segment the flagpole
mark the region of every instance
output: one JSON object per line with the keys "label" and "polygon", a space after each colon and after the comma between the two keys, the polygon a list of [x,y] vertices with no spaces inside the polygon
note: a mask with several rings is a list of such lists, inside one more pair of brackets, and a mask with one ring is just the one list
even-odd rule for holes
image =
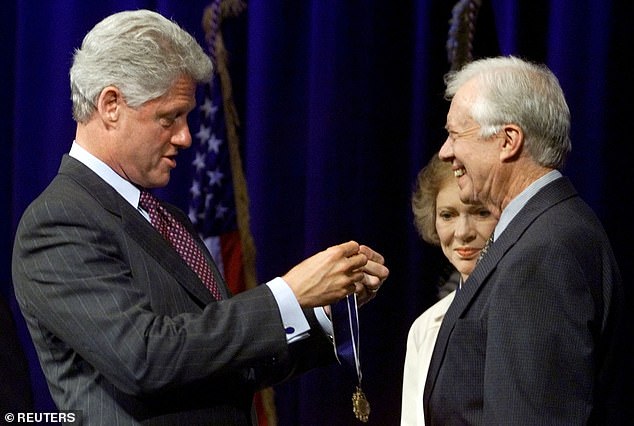
{"label": "flagpole", "polygon": [[[256,265],[255,266],[256,251],[250,228],[249,197],[242,162],[238,129],[240,123],[233,97],[232,84],[228,68],[228,54],[225,47],[221,30],[221,21],[228,16],[237,16],[246,8],[246,4],[240,0],[217,0],[205,8],[203,16],[203,25],[215,70],[220,79],[222,98],[226,129],[226,136],[228,145],[234,193],[237,226],[240,238],[242,254],[243,277],[245,286],[245,290],[253,288],[257,285]],[[256,396],[259,400],[265,418],[259,418],[259,425],[264,426],[277,426],[277,419],[273,388],[267,388],[260,391]]]}
{"label": "flagpole", "polygon": [[225,118],[232,176],[234,184],[234,191],[238,228],[240,235],[242,250],[245,283],[246,289],[254,288],[257,284],[255,261],[256,251],[250,227],[249,201],[246,182],[242,162],[239,137],[237,130],[240,124],[239,119],[233,98],[232,84],[228,69],[228,57],[221,31],[217,31],[214,41],[214,50],[216,59],[215,66],[221,82],[223,103]]}

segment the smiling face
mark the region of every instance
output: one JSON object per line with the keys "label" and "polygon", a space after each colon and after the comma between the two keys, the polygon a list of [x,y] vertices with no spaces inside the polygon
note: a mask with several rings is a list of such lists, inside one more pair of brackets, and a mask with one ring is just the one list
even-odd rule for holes
{"label": "smiling face", "polygon": [[436,202],[436,229],[440,240],[440,244],[444,254],[465,280],[473,270],[480,252],[497,224],[497,220],[482,204],[464,204],[460,198],[460,189],[453,178],[445,180],[437,195]]}
{"label": "smiling face", "polygon": [[131,108],[124,101],[120,103],[119,120],[116,128],[117,136],[109,147],[109,151],[106,155],[107,163],[120,175],[131,182],[145,188],[153,188],[165,186],[169,182],[171,170],[176,167],[176,157],[179,151],[189,147],[192,141],[187,121],[187,115],[195,106],[195,84],[191,78],[181,77],[175,81],[168,92],[162,96],[147,102],[137,108]]}
{"label": "smiling face", "polygon": [[458,90],[451,103],[447,117],[447,123],[446,128],[449,135],[439,151],[439,157],[444,161],[451,163],[460,191],[460,199],[466,203],[482,203],[493,209],[498,204],[492,198],[498,188],[494,188],[495,179],[499,165],[498,138],[497,134],[487,138],[480,137],[480,128],[478,124],[471,116],[471,107],[476,99],[477,89],[475,80],[471,80]]}

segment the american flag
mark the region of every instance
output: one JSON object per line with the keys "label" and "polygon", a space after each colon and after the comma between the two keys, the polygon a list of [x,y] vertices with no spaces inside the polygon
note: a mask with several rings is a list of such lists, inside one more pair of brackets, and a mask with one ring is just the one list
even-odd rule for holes
{"label": "american flag", "polygon": [[[193,137],[192,184],[190,190],[189,217],[204,241],[233,294],[255,287],[257,283],[255,268],[255,248],[250,231],[249,220],[248,195],[241,161],[237,131],[238,117],[232,98],[231,81],[227,65],[227,56],[220,29],[224,16],[238,16],[247,5],[240,0],[214,0],[204,11],[203,24],[214,68],[212,80],[205,87],[204,101],[199,105],[199,126]],[[266,388],[257,393],[254,400],[260,426],[273,426],[277,424],[275,401],[272,388]]]}
{"label": "american flag", "polygon": [[[225,113],[223,106],[222,87],[218,75],[214,73],[213,81],[205,86],[205,98],[198,108],[200,115],[200,124],[198,130],[194,135],[194,157],[192,161],[193,177],[190,189],[190,203],[188,215],[217,264],[217,265],[234,295],[248,288],[247,282],[250,275],[254,275],[254,270],[249,274],[246,270],[245,261],[239,225],[232,169],[232,164],[226,126]],[[276,412],[272,389],[266,388],[256,395],[255,401],[259,426],[271,426],[276,424]],[[241,231],[250,235],[248,228]],[[254,281],[256,277],[251,277],[250,281]],[[244,197],[237,197],[244,201]]]}
{"label": "american flag", "polygon": [[190,192],[189,216],[205,243],[234,294],[245,289],[240,238],[236,217],[236,208],[230,159],[220,81],[215,72],[213,80],[205,86],[204,102],[199,105],[200,123],[198,130],[193,136],[194,142],[194,157],[192,162],[193,176]]}

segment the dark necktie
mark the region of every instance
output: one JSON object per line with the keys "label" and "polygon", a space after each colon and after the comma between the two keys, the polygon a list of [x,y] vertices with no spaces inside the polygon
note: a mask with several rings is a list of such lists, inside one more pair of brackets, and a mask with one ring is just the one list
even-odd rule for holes
{"label": "dark necktie", "polygon": [[172,246],[186,263],[199,277],[212,294],[216,300],[221,300],[222,298],[212,271],[199,247],[192,236],[179,221],[174,218],[160,203],[153,195],[146,191],[141,191],[140,199],[139,203],[142,208],[147,211],[150,217],[151,223],[159,232]]}

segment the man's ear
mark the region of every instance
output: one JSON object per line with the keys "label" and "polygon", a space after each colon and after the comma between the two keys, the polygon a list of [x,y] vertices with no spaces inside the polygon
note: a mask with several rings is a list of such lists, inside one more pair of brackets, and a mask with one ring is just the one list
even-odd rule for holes
{"label": "man's ear", "polygon": [[125,102],[121,92],[116,86],[106,86],[101,92],[98,99],[96,107],[99,115],[101,117],[102,121],[107,127],[114,126],[119,119]]}
{"label": "man's ear", "polygon": [[501,135],[500,150],[500,159],[502,162],[506,162],[517,159],[520,155],[523,149],[524,141],[524,137],[523,130],[518,126],[514,124],[505,124],[499,134]]}

